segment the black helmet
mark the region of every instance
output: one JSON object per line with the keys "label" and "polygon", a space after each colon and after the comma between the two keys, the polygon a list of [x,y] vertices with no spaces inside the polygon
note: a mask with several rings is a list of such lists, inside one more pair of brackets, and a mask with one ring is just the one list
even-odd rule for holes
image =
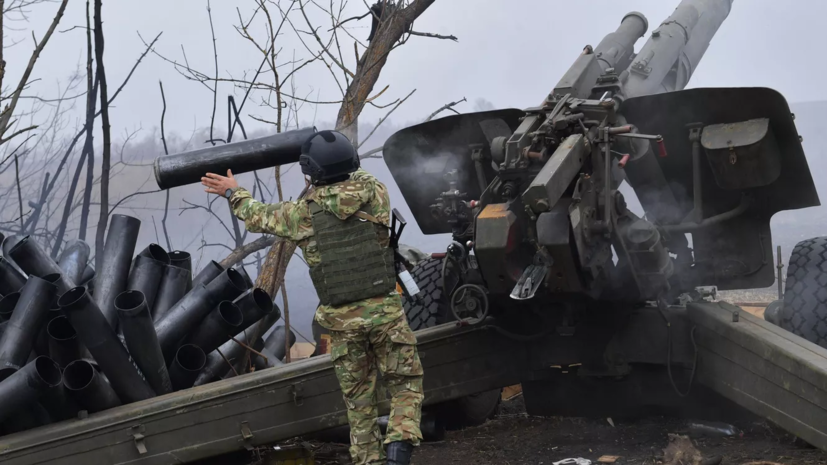
{"label": "black helmet", "polygon": [[357,153],[350,141],[342,133],[327,130],[319,132],[308,139],[302,147],[302,153],[299,160],[302,172],[310,177],[312,183],[320,184],[343,181],[347,179],[347,175],[357,170],[360,165]]}

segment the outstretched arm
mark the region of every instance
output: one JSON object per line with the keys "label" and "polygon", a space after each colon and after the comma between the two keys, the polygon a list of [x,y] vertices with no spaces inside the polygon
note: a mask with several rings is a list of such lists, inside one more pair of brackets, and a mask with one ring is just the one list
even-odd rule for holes
{"label": "outstretched arm", "polygon": [[307,205],[304,201],[267,204],[256,201],[246,189],[239,187],[230,170],[229,169],[226,177],[211,173],[202,178],[202,184],[207,187],[206,192],[224,196],[228,189],[232,191],[229,199],[233,214],[246,223],[245,227],[249,232],[273,234],[296,242],[312,235],[312,224]]}

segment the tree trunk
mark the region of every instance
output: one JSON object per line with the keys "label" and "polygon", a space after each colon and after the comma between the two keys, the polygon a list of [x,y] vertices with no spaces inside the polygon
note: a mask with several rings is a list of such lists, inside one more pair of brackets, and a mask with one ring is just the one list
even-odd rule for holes
{"label": "tree trunk", "polygon": [[104,39],[101,14],[102,0],[95,0],[94,27],[95,50],[97,65],[97,78],[99,83],[102,123],[103,142],[101,176],[100,211],[95,243],[96,269],[100,270],[102,266],[104,243],[104,237],[108,221],[109,207],[109,186],[111,146],[110,133],[110,123],[108,109],[108,100],[106,77],[103,59],[104,49]]}

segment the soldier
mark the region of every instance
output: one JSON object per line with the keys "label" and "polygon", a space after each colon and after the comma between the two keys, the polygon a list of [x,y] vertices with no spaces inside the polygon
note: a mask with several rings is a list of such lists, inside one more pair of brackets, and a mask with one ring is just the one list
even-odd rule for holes
{"label": "soldier", "polygon": [[[322,131],[310,138],[303,146],[300,161],[302,172],[310,178],[313,187],[304,198],[293,202],[266,204],[254,200],[248,191],[239,187],[229,169],[226,177],[209,172],[202,180],[207,192],[223,195],[229,199],[233,212],[251,232],[268,233],[293,241],[301,248],[320,301],[314,319],[331,332],[331,356],[346,404],[351,433],[350,453],[355,464],[409,464],[412,451],[422,438],[420,427],[423,371],[416,347],[416,340],[405,318],[400,296],[397,292],[393,250],[389,247],[390,205],[386,187],[373,176],[361,169],[357,153],[348,139],[338,132]],[[387,463],[377,422],[377,369],[381,372],[391,398],[391,411],[386,435]]]}

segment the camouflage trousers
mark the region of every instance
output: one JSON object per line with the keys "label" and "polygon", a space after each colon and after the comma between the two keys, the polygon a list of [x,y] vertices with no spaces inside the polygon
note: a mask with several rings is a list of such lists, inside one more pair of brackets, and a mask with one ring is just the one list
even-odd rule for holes
{"label": "camouflage trousers", "polygon": [[403,317],[392,322],[355,330],[331,331],[331,356],[347,408],[351,442],[350,453],[355,465],[385,464],[385,454],[381,434],[377,423],[378,403],[384,396],[380,398],[377,392],[378,371],[380,372],[391,401],[389,419],[385,442],[408,441],[417,446],[422,438],[420,429],[421,407],[423,396],[423,370],[416,347],[416,338]]}

